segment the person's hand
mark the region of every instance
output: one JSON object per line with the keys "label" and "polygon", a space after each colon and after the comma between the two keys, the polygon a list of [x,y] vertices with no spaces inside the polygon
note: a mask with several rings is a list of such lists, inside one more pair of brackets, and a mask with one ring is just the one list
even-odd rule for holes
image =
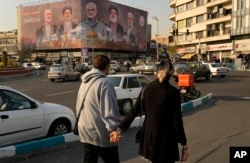
{"label": "person's hand", "polygon": [[110,134],[110,142],[113,143],[118,143],[122,140],[122,136],[120,132],[118,131],[112,131]]}
{"label": "person's hand", "polygon": [[188,157],[188,147],[186,146],[185,145],[182,149],[181,158],[181,162],[186,161],[187,161]]}

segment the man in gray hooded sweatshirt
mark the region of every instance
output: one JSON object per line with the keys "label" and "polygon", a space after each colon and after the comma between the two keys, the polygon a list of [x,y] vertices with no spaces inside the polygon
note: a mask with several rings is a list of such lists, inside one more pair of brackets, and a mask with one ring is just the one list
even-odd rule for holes
{"label": "man in gray hooded sweatshirt", "polygon": [[[108,75],[110,67],[110,60],[107,56],[103,55],[98,55],[94,57],[93,66],[94,68],[90,71],[86,72],[82,77],[82,82],[79,89],[78,94],[76,106],[76,111],[77,115],[80,114],[80,117],[78,123],[78,127],[80,140],[83,144],[84,148],[84,163],[97,163],[100,156],[104,162],[109,163],[119,163],[118,143],[120,139],[115,139],[118,137],[121,137],[120,132],[115,128],[121,123],[119,110],[117,102],[116,93],[113,85],[107,80],[106,75]],[[118,141],[112,141],[112,137],[115,135],[117,137],[113,138]],[[83,107],[82,111],[80,112],[81,107]],[[84,101],[84,106],[82,105]]]}

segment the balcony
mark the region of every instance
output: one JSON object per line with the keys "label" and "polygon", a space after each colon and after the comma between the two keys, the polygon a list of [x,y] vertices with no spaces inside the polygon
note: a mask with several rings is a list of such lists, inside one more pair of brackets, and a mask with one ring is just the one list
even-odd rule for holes
{"label": "balcony", "polygon": [[228,16],[223,16],[211,19],[208,19],[206,23],[207,23],[207,25],[215,24],[218,23],[227,22],[231,21],[232,17],[231,15],[226,15]]}
{"label": "balcony", "polygon": [[169,4],[171,8],[175,8],[176,2],[176,0],[170,0]]}
{"label": "balcony", "polygon": [[230,3],[231,2],[232,4],[232,0],[211,0],[211,2],[208,2],[206,5],[206,7],[211,7],[221,4]]}
{"label": "balcony", "polygon": [[223,40],[227,40],[231,39],[231,38],[230,34],[224,34],[222,35],[212,36],[204,38],[205,43],[206,42],[219,41]]}
{"label": "balcony", "polygon": [[173,13],[169,15],[169,19],[172,21],[175,21],[176,15],[177,14]]}

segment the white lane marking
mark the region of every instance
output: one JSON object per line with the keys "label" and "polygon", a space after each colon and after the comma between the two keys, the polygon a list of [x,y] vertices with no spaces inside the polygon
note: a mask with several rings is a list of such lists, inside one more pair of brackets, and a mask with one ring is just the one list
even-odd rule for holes
{"label": "white lane marking", "polygon": [[2,83],[1,85],[11,87],[19,85],[17,84],[10,84]]}
{"label": "white lane marking", "polygon": [[63,94],[75,92],[73,91],[65,91],[67,92],[62,92],[48,95],[46,95],[47,97],[52,96],[54,96]]}
{"label": "white lane marking", "polygon": [[242,97],[240,98],[246,99],[250,99],[250,97]]}

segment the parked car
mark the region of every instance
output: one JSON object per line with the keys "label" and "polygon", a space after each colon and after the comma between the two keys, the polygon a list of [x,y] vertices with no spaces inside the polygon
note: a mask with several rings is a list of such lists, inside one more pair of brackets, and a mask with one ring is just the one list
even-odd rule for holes
{"label": "parked car", "polygon": [[145,63],[140,63],[142,64],[137,64],[133,66],[132,65],[129,69],[130,72],[135,73],[139,72],[139,70],[145,67]]}
{"label": "parked car", "polygon": [[110,63],[110,67],[111,69],[116,71],[116,72],[121,70],[121,67],[119,61],[115,60],[112,60]]}
{"label": "parked car", "polygon": [[211,74],[210,75],[211,78],[214,77],[218,76],[222,78],[223,78],[229,73],[229,69],[228,68],[223,66],[219,63],[203,63],[203,65],[204,65],[209,69],[210,69]]}
{"label": "parked car", "polygon": [[33,65],[31,64],[33,63],[23,63],[23,67],[27,69],[33,69],[31,70],[35,69]]}
{"label": "parked car", "polygon": [[173,64],[174,68],[174,73],[172,77],[175,78],[175,81],[178,81],[178,75],[181,74],[192,74],[194,77],[194,79],[201,78],[205,78],[206,80],[210,80],[210,70],[204,65],[200,62],[177,62]]}
{"label": "parked car", "polygon": [[65,66],[67,67],[61,66],[59,67],[51,67],[49,71],[48,72],[48,79],[50,79],[52,83],[53,82],[56,80],[60,79],[64,81],[65,82],[69,81],[70,80],[80,80],[81,75],[80,72],[77,71],[72,69],[71,66]]}
{"label": "parked car", "polygon": [[55,136],[65,134],[71,132],[74,127],[75,123],[75,116],[73,110],[65,106],[51,103],[41,102],[21,92],[10,87],[4,86],[0,86],[0,127],[1,125],[0,134],[0,147],[11,145],[40,138],[47,137]]}
{"label": "parked car", "polygon": [[35,70],[36,69],[41,70],[45,70],[46,68],[46,64],[37,62],[36,62],[32,64]]}
{"label": "parked car", "polygon": [[150,63],[152,64],[148,63],[146,64],[144,65],[146,66],[144,66],[137,71],[141,74],[148,73],[150,73],[156,75],[157,73],[157,69],[158,63]]}
{"label": "parked car", "polygon": [[107,78],[110,82],[114,85],[117,96],[118,103],[120,110],[121,113],[126,115],[133,106],[142,88],[147,84],[151,82],[151,79],[145,75],[137,74],[117,74],[115,75],[108,75]]}

